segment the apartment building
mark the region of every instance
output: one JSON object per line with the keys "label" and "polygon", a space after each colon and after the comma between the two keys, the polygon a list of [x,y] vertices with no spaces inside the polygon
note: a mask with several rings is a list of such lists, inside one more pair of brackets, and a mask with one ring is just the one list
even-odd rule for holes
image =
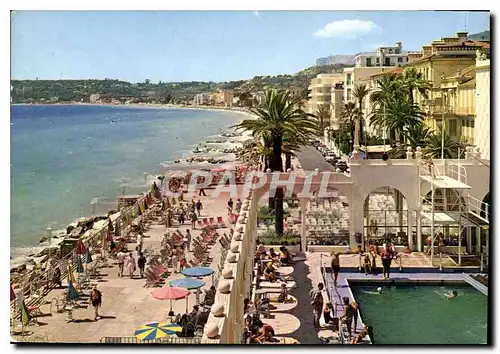
{"label": "apartment building", "polygon": [[[485,42],[471,41],[467,39],[467,32],[457,32],[456,37],[444,37],[431,43],[422,47],[422,52],[409,56],[409,61],[406,67],[413,67],[422,74],[425,79],[431,82],[432,86],[428,94],[428,99],[425,99],[418,94],[414,94],[415,100],[427,114],[425,124],[434,129],[441,125],[442,119],[456,119],[455,115],[451,112],[447,105],[450,99],[449,94],[445,99],[446,89],[447,86],[453,86],[453,76],[457,77],[456,86],[462,85],[461,88],[463,99],[468,96],[471,103],[470,93],[465,94],[467,85],[463,86],[466,82],[459,83],[460,80],[465,80],[465,73],[471,74],[470,68],[476,64],[476,50],[483,50],[489,51],[489,44]],[[463,124],[474,125],[474,123],[470,123],[470,119],[465,119]],[[445,126],[453,128],[455,123],[447,124],[445,121]],[[462,129],[456,129],[457,135],[461,133]],[[470,126],[464,126],[465,133]],[[469,87],[472,87],[473,82],[469,82]]]}
{"label": "apartment building", "polygon": [[357,54],[355,58],[355,67],[393,67],[402,66],[406,64],[409,60],[408,55],[416,52],[404,51],[402,48],[402,42],[396,42],[396,46],[378,47],[375,52],[362,52]]}
{"label": "apartment building", "polygon": [[212,94],[204,92],[206,93],[200,93],[196,94],[193,100],[193,105],[206,105],[210,104],[211,99],[211,95]]}
{"label": "apartment building", "polygon": [[478,51],[476,59],[476,114],[474,132],[474,143],[480,150],[481,158],[490,160],[490,77],[490,59],[487,51]]}
{"label": "apartment building", "polygon": [[311,80],[311,83],[308,89],[308,93],[307,112],[314,114],[318,109],[322,105],[326,105],[331,109],[332,99],[332,85],[340,84],[343,82],[344,74],[318,74],[315,78]]}

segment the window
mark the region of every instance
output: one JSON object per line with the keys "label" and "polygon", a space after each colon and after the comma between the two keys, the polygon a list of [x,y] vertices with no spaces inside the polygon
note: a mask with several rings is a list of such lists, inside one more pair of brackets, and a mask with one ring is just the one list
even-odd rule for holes
{"label": "window", "polygon": [[347,91],[347,100],[350,101],[351,99],[351,91],[349,88]]}
{"label": "window", "polygon": [[403,62],[403,58],[402,57],[398,57],[398,63],[402,63]]}
{"label": "window", "polygon": [[391,58],[385,58],[385,66],[391,66],[390,59]]}
{"label": "window", "polygon": [[376,64],[379,64],[380,62],[380,58],[377,57],[376,60]]}
{"label": "window", "polygon": [[351,83],[351,74],[347,74],[346,85],[350,85]]}
{"label": "window", "polygon": [[457,123],[456,119],[453,119],[449,121],[449,134],[453,136],[456,136],[457,134]]}
{"label": "window", "polygon": [[367,67],[371,67],[372,65],[372,58],[366,58],[366,65]]}
{"label": "window", "polygon": [[470,127],[473,128],[475,127],[475,122],[472,118],[472,120],[470,120]]}
{"label": "window", "polygon": [[408,56],[407,58],[406,56],[406,62],[410,61],[409,60]]}

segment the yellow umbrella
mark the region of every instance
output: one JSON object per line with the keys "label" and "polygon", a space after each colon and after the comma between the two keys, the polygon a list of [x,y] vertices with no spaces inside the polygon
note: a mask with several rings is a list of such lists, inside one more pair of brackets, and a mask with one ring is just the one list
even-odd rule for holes
{"label": "yellow umbrella", "polygon": [[169,335],[174,335],[178,332],[182,332],[182,328],[177,324],[170,324],[166,322],[156,322],[154,323],[150,323],[143,326],[138,329],[135,333],[135,337],[140,340],[152,340],[168,336]]}
{"label": "yellow umbrella", "polygon": [[74,284],[75,282],[76,284],[74,274],[72,270],[72,263],[70,262],[69,261],[67,269],[68,275],[68,283],[71,282]]}

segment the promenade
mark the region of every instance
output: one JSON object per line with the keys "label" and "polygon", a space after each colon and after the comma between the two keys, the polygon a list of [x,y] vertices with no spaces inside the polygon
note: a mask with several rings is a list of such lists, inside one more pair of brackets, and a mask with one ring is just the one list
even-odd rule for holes
{"label": "promenade", "polygon": [[[12,341],[28,341],[43,337],[47,341],[53,343],[98,343],[102,337],[132,337],[137,329],[141,326],[148,323],[165,321],[170,308],[170,300],[156,300],[150,295],[154,288],[144,286],[146,282],[146,278],[140,279],[138,268],[133,279],[125,275],[123,278],[118,277],[118,267],[115,261],[108,259],[108,268],[99,269],[99,277],[91,277],[91,285],[97,284],[103,296],[102,306],[99,311],[101,319],[94,321],[94,308],[88,305],[88,297],[82,297],[79,303],[83,307],[75,309],[72,313],[73,321],[68,321],[68,313],[51,313],[51,307],[50,302],[55,298],[59,298],[66,289],[67,283],[63,282],[64,289],[53,289],[46,298],[47,303],[39,306],[43,315],[38,318],[39,325],[31,325],[26,328],[27,336],[12,336]],[[227,215],[226,206],[227,198],[223,192],[216,200],[210,197],[211,190],[207,189],[207,197],[199,197],[204,206],[200,217],[213,217],[222,216],[227,223]],[[160,249],[161,241],[166,230],[165,226],[159,222],[151,227],[144,235],[144,249],[151,247],[156,250]],[[211,266],[215,271],[220,260],[221,243],[217,242],[210,249]],[[172,301],[172,308],[175,313],[185,313],[186,307],[186,299]],[[179,229],[184,235],[186,229],[191,226],[189,222],[179,227],[175,220],[174,227],[170,230]],[[191,311],[196,302],[195,294],[188,296],[188,311]],[[212,276],[201,279],[206,283],[204,289],[208,289],[212,284]],[[172,274],[166,280],[166,284],[171,280],[183,278],[182,274]],[[193,240],[199,236],[201,230],[192,230]],[[228,233],[229,227],[218,229],[219,234]],[[187,253],[186,258],[188,262],[194,258],[191,253]],[[136,244],[128,244],[128,250],[135,249]],[[134,257],[137,261],[137,252],[134,251]],[[88,295],[91,290],[87,290],[83,292]]]}

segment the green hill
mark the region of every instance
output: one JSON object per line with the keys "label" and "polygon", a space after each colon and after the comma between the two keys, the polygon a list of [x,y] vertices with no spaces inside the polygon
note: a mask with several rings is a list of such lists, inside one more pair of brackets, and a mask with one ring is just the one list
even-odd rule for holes
{"label": "green hill", "polygon": [[258,76],[248,80],[244,80],[224,82],[159,82],[155,84],[147,80],[141,83],[132,83],[113,79],[93,80],[12,80],[12,103],[89,102],[91,94],[99,94],[104,101],[117,100],[121,102],[131,101],[136,102],[178,103],[191,101],[198,92],[212,92],[218,89],[230,89],[242,92],[256,92],[261,91],[268,87],[283,89],[306,90],[312,78],[319,74],[324,73],[342,72],[344,65],[325,65],[323,66],[313,66],[292,75]]}
{"label": "green hill", "polygon": [[478,33],[467,36],[471,40],[483,41],[482,40],[486,41],[490,41],[490,31],[485,31]]}

